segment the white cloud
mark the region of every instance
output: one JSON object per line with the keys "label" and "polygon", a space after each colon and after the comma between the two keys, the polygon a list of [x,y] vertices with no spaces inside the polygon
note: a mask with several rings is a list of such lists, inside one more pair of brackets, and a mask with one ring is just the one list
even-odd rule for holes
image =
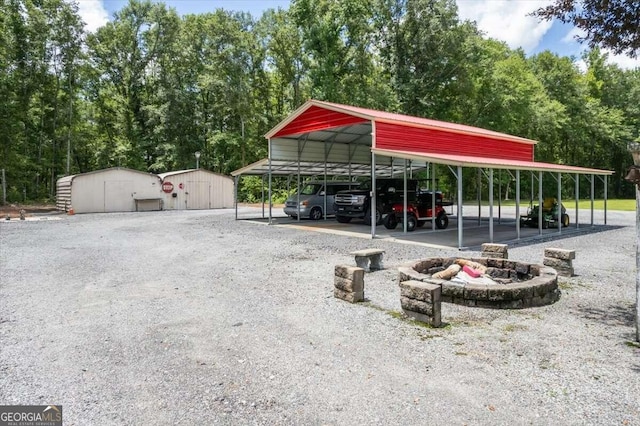
{"label": "white cloud", "polygon": [[[622,69],[634,69],[640,67],[640,58],[632,58],[625,55],[616,55],[609,49],[602,49],[602,52],[608,54],[607,62],[610,64],[615,64]],[[577,28],[574,28],[562,38],[562,42],[569,44],[574,44],[576,47],[577,56],[581,57],[583,53],[587,50],[586,44],[579,44],[575,38],[577,36],[582,37],[586,35],[585,31]],[[576,62],[583,73],[587,69],[585,61],[581,59]]]}
{"label": "white cloud", "polygon": [[569,44],[577,43],[577,37],[584,37],[586,34],[586,32],[580,28],[574,27],[560,40],[564,43]]}
{"label": "white cloud", "polygon": [[511,1],[507,0],[457,0],[460,18],[477,22],[478,28],[490,37],[504,41],[513,49],[521,47],[529,54],[537,47],[545,33],[551,28],[552,22],[548,21],[539,22],[538,18],[527,15],[539,8],[551,4],[550,0]]}
{"label": "white cloud", "polygon": [[636,58],[632,58],[625,55],[614,55],[611,51],[607,49],[603,49],[602,51],[608,54],[608,63],[619,65],[618,66],[623,69],[631,69],[640,68],[640,59]]}
{"label": "white cloud", "polygon": [[85,30],[89,32],[95,32],[100,27],[106,24],[109,20],[109,14],[104,7],[102,0],[78,0],[78,11],[81,18],[85,23]]}
{"label": "white cloud", "polygon": [[575,61],[575,63],[578,68],[582,73],[586,73],[588,69],[587,63],[586,63],[584,59],[579,59]]}

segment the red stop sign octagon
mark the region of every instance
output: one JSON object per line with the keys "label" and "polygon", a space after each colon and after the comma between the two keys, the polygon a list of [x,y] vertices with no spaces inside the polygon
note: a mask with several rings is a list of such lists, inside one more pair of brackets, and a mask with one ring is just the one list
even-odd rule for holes
{"label": "red stop sign octagon", "polygon": [[169,193],[172,192],[174,187],[172,183],[167,181],[162,183],[162,189],[165,193]]}

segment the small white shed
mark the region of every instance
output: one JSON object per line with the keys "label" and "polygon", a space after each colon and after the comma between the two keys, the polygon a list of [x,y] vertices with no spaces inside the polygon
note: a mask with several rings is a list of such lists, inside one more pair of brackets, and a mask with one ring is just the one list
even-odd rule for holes
{"label": "small white shed", "polygon": [[232,178],[203,169],[190,169],[159,174],[162,180],[162,187],[164,194],[164,209],[169,210],[230,208],[234,206],[234,182]]}
{"label": "small white shed", "polygon": [[75,213],[108,212],[125,212],[147,210],[162,210],[162,198],[161,181],[158,175],[147,173],[125,168],[116,167],[63,177],[57,181],[57,191],[56,206],[58,210],[67,211],[72,207]]}

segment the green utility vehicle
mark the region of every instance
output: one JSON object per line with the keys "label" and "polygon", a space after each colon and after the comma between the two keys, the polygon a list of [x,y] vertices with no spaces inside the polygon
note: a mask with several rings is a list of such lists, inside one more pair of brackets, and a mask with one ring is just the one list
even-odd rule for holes
{"label": "green utility vehicle", "polygon": [[[556,198],[545,198],[542,207],[542,228],[546,229],[550,227],[557,227],[561,225],[563,227],[568,227],[570,223],[569,217],[566,213],[566,208],[562,204],[561,209]],[[521,226],[538,227],[539,223],[540,211],[541,210],[539,205],[534,205],[531,203],[527,214],[520,217]]]}

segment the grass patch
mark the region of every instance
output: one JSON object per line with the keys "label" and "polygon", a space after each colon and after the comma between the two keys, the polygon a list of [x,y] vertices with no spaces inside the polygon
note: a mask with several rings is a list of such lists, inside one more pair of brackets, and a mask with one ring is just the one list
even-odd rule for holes
{"label": "grass patch", "polygon": [[[429,324],[417,321],[407,316],[402,312],[387,309],[369,302],[362,302],[361,304],[379,311],[385,313],[393,318],[410,324],[429,329],[440,330],[448,328],[449,324],[444,325],[441,327],[434,327]],[[440,337],[438,336],[430,336],[433,337]]]}
{"label": "grass patch", "polygon": [[503,330],[506,332],[511,332],[528,330],[528,327],[524,325],[514,324],[509,324],[505,326],[504,325]]}
{"label": "grass patch", "polygon": [[563,281],[559,281],[558,283],[558,287],[562,290],[570,290],[574,288],[574,284],[573,286],[571,283]]}
{"label": "grass patch", "polygon": [[626,341],[625,343],[627,346],[640,349],[640,342],[632,341]]}
{"label": "grass patch", "polygon": [[386,313],[393,318],[402,320],[406,319],[405,315],[401,312],[397,311],[390,310],[384,312]]}
{"label": "grass patch", "polygon": [[592,284],[590,284],[579,278],[574,277],[571,282],[567,281],[558,281],[558,285],[562,290],[566,285],[566,289],[573,289],[577,287],[584,288],[590,290],[594,288]]}
{"label": "grass patch", "polygon": [[539,364],[539,368],[543,370],[552,369],[553,369],[557,368],[556,364],[553,364],[550,360],[544,359],[542,360],[541,360]]}

